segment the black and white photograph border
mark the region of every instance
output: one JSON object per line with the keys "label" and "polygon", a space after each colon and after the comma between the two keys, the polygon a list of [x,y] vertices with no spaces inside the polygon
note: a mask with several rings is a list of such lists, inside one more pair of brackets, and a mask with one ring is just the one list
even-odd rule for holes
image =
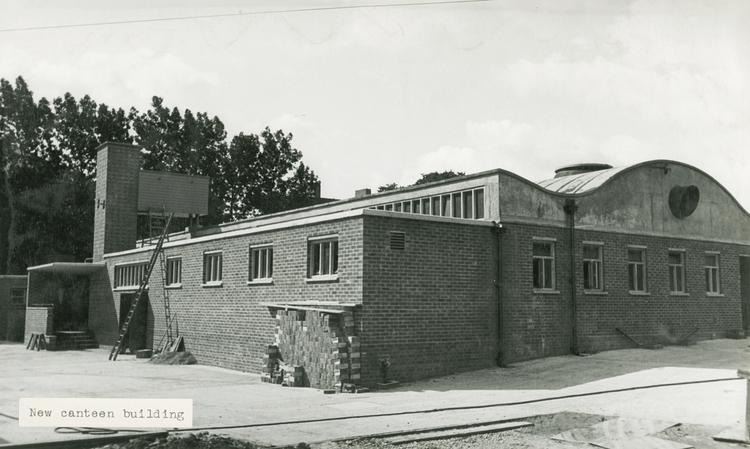
{"label": "black and white photograph border", "polygon": [[0,24],[0,448],[197,449],[320,448],[728,448],[750,446],[750,156],[750,3],[742,0],[540,0],[309,0],[136,0],[120,3],[6,0]]}

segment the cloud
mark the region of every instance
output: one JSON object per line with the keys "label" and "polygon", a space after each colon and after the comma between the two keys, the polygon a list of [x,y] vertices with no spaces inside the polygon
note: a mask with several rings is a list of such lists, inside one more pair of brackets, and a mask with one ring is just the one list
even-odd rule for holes
{"label": "cloud", "polygon": [[90,95],[96,100],[119,106],[135,105],[140,108],[149,106],[152,95],[162,96],[169,102],[169,97],[182,97],[186,89],[195,93],[210,91],[221,85],[219,75],[208,70],[204,70],[170,52],[160,53],[145,48],[116,52],[87,51],[77,56],[74,64],[64,57],[35,59],[31,54],[12,46],[4,46],[0,52],[3,56],[0,61],[3,68],[2,76],[12,78],[18,75],[23,76],[40,96],[54,97],[70,91],[74,96]]}

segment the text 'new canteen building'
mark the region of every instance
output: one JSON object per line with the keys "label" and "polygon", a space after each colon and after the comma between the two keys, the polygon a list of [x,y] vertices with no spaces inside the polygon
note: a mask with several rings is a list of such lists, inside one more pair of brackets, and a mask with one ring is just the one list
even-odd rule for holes
{"label": "text 'new canteen building'", "polygon": [[[164,246],[164,268],[157,265],[149,281],[148,295],[130,327],[129,349],[158,347],[166,331],[165,298],[180,335],[200,363],[260,373],[268,345],[277,344],[284,363],[303,366],[311,386],[329,388],[339,381],[371,386],[382,381],[384,366],[389,366],[387,377],[403,381],[470,370],[539,357],[742,335],[750,325],[750,216],[723,186],[701,170],[676,161],[658,160],[617,168],[601,164],[583,164],[559,169],[553,178],[537,183],[498,169],[372,195],[366,189],[347,199],[211,227],[194,227],[170,235]],[[154,248],[149,242],[136,242],[136,217],[165,198],[163,207],[182,214],[204,214],[208,179],[141,170],[140,147],[108,142],[98,149],[93,263],[53,263],[30,268],[25,339],[32,333],[54,334],[59,329],[91,331],[100,345],[113,345],[118,338],[118,330]]]}

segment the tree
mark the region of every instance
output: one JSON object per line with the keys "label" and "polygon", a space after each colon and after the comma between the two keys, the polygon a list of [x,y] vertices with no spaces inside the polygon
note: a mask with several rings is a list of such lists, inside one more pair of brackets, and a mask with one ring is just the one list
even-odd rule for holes
{"label": "tree", "polygon": [[3,180],[0,184],[0,273],[19,273],[24,271],[26,267],[16,263],[16,255],[21,246],[17,240],[19,194],[25,190],[43,185],[48,179],[53,178],[59,173],[62,162],[62,154],[53,144],[53,114],[48,101],[43,98],[36,104],[24,79],[18,76],[14,86],[4,79],[0,79],[0,176]]}
{"label": "tree", "polygon": [[378,187],[377,191],[380,192],[390,191],[398,189],[400,187],[397,183],[393,182]]}
{"label": "tree", "polygon": [[[419,179],[412,185],[417,185],[429,183],[465,175],[465,172],[455,172],[449,169],[448,171],[423,173]],[[378,192],[382,192],[394,190],[401,188],[397,183],[393,182],[378,187]]]}
{"label": "tree", "polygon": [[0,78],[0,273],[24,273],[27,266],[47,262],[50,255],[63,255],[81,261],[92,252],[94,187],[97,147],[107,141],[135,143],[143,146],[143,168],[211,177],[208,224],[212,224],[264,213],[271,213],[312,204],[319,188],[318,176],[302,161],[302,153],[291,145],[292,135],[266,128],[258,135],[241,133],[228,144],[225,126],[218,117],[166,106],[160,97],[153,97],[151,106],[144,114],[131,107],[130,112],[96,103],[89,95],[78,99],[67,93],[51,102],[42,97],[37,103],[23,78],[18,77],[13,84]]}
{"label": "tree", "polygon": [[152,100],[152,107],[144,114],[132,108],[129,116],[131,120],[136,143],[145,148],[143,168],[151,170],[163,170],[187,174],[209,176],[211,181],[208,222],[214,224],[221,222],[224,214],[227,185],[224,171],[227,165],[228,156],[225,126],[217,116],[211,118],[205,113],[194,114],[187,108],[183,117],[178,108],[169,109],[165,106],[162,99],[155,96]]}
{"label": "tree", "polygon": [[96,162],[96,148],[102,143],[109,141],[129,143],[131,139],[129,135],[130,128],[128,115],[121,109],[110,108],[105,104],[98,105],[87,95],[77,101],[69,92],[62,97],[58,97],[53,101],[55,113],[55,135],[59,147],[64,150],[66,168],[76,171],[91,179],[94,175]]}
{"label": "tree", "polygon": [[455,172],[451,170],[446,171],[438,172],[437,171],[426,173],[421,174],[421,178],[416,181],[413,185],[417,185],[434,182],[460,176],[464,176],[466,174],[463,172]]}
{"label": "tree", "polygon": [[229,159],[224,173],[228,181],[226,220],[234,220],[260,214],[267,214],[309,205],[316,196],[319,181],[316,175],[301,160],[303,154],[292,146],[292,134],[285,134],[281,129],[273,132],[267,126],[259,135],[241,133],[233,138],[229,148]]}

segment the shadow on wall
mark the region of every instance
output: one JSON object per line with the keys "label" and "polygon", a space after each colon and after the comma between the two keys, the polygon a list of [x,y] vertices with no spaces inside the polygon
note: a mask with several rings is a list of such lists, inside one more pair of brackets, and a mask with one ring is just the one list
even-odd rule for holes
{"label": "shadow on wall", "polygon": [[117,340],[118,334],[118,320],[117,309],[119,306],[119,298],[115,299],[113,295],[112,288],[108,274],[106,270],[101,270],[90,275],[89,298],[89,316],[88,321],[90,330],[93,331],[97,341],[101,345],[114,345]]}

